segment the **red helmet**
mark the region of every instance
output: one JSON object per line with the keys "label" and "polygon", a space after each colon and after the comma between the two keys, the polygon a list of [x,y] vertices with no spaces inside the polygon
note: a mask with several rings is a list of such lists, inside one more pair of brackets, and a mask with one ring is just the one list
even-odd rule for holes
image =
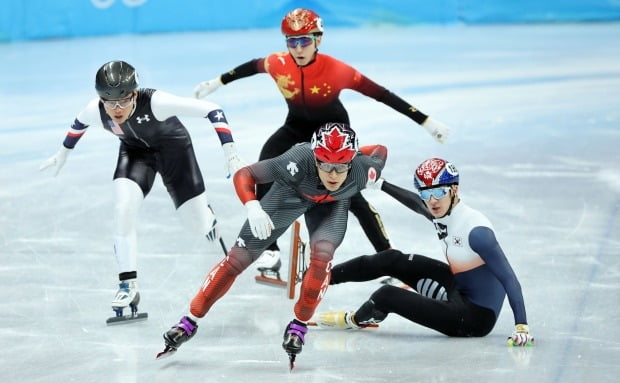
{"label": "red helmet", "polygon": [[414,185],[416,189],[421,190],[443,186],[453,185],[459,183],[459,173],[455,166],[451,163],[439,158],[430,158],[419,165],[414,174]]}
{"label": "red helmet", "polygon": [[313,33],[323,33],[323,23],[321,18],[314,11],[302,8],[297,8],[286,14],[283,19],[281,25],[281,30],[284,36],[288,36],[305,35]]}
{"label": "red helmet", "polygon": [[336,163],[348,163],[354,158],[358,150],[358,144],[355,132],[350,128],[348,124],[342,123],[326,123],[316,130],[311,140],[311,147],[317,160],[321,162]]}

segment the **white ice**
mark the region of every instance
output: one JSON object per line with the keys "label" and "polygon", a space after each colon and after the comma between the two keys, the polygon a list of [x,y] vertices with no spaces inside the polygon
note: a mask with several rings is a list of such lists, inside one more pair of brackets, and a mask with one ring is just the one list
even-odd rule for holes
{"label": "white ice", "polygon": [[[114,37],[0,44],[0,259],[0,369],[2,382],[442,382],[612,382],[620,372],[620,154],[620,24],[551,25],[464,26],[329,30],[320,51],[340,58],[453,129],[447,145],[438,145],[422,128],[383,105],[349,90],[342,95],[362,144],[384,143],[390,150],[384,176],[393,183],[411,188],[413,167],[430,156],[441,156],[455,163],[461,173],[461,197],[488,215],[523,287],[529,323],[537,345],[526,349],[508,348],[504,342],[513,329],[513,315],[507,302],[493,331],[486,338],[452,339],[392,315],[377,330],[352,332],[311,329],[292,375],[280,345],[284,326],[292,317],[292,303],[281,289],[255,284],[253,267],[240,276],[228,294],[202,319],[197,335],[170,359],[154,360],[163,345],[162,334],[183,315],[208,270],[223,256],[219,247],[185,233],[159,177],[141,209],[139,232],[139,281],[142,297],[141,310],[149,313],[148,321],[113,327],[104,325],[118,280],[112,250],[113,171],[116,161],[118,140],[102,129],[91,128],[78,144],[58,178],[38,171],[39,163],[57,150],[76,114],[94,95],[94,73],[103,62],[120,58],[137,66],[142,85],[191,97],[193,86],[248,60],[285,48],[277,29],[265,30]],[[241,154],[246,161],[255,161],[263,141],[283,123],[286,107],[271,79],[263,74],[227,85],[211,96],[226,112]],[[216,135],[207,121],[187,119],[205,177],[210,201],[219,216],[226,243],[231,244],[246,216],[225,173],[223,156]],[[381,213],[394,247],[442,259],[432,225],[380,192],[364,192]],[[318,309],[356,309],[379,285],[378,281],[332,286]],[[344,242],[335,255],[335,263],[373,251],[353,217]],[[289,245],[287,235],[280,241],[283,249]]]}

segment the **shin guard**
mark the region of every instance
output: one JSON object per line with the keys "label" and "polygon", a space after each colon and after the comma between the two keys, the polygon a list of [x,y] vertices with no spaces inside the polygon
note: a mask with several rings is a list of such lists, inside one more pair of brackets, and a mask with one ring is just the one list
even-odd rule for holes
{"label": "shin guard", "polygon": [[297,318],[302,321],[306,321],[310,320],[323,297],[329,285],[329,274],[331,267],[331,262],[327,262],[315,259],[311,259],[311,261],[302,283],[300,297],[296,303],[294,308],[294,312]]}
{"label": "shin guard", "polygon": [[227,256],[209,272],[203,284],[198,292],[191,302],[190,307],[191,314],[197,317],[201,318],[208,312],[212,305],[228,291],[241,271],[232,264],[229,257]]}

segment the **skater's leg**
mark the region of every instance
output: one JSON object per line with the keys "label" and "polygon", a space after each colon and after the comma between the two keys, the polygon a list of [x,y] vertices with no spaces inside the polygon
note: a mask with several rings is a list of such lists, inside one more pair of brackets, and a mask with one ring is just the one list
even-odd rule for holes
{"label": "skater's leg", "polygon": [[208,199],[205,192],[204,192],[192,198],[183,203],[177,210],[178,213],[186,229],[202,237],[205,237],[211,241],[215,241],[219,239],[219,232],[217,229],[217,221],[215,215],[208,202]]}
{"label": "skater's leg", "polygon": [[190,314],[182,317],[180,321],[164,334],[164,339],[166,344],[166,348],[162,354],[175,350],[194,336],[198,327],[197,323],[198,319],[204,317],[215,302],[225,295],[233,284],[237,276],[246,268],[251,264],[252,257],[248,253],[247,249],[234,246],[225,258],[212,268],[198,292],[192,300],[190,304]]}
{"label": "skater's leg", "polygon": [[246,249],[234,246],[225,258],[211,269],[198,292],[191,302],[190,307],[190,313],[197,318],[202,318],[209,310],[214,303],[224,295],[230,288],[238,275],[250,265],[252,261],[251,257]]}
{"label": "skater's leg", "polygon": [[114,177],[114,184],[116,199],[114,210],[114,253],[118,269],[119,278],[121,282],[119,290],[112,303],[113,307],[125,307],[132,302],[139,300],[136,281],[137,275],[137,237],[136,230],[138,213],[144,199],[151,190],[155,177],[155,160],[152,154],[128,146],[121,142]]}
{"label": "skater's leg", "polygon": [[351,198],[350,210],[357,218],[364,232],[374,247],[376,252],[380,252],[388,249],[391,247],[388,236],[379,213],[375,209],[364,197],[361,193],[358,193]]}
{"label": "skater's leg", "polygon": [[138,212],[144,199],[143,193],[140,187],[133,181],[126,178],[116,178],[114,182],[116,193],[116,202],[114,210],[115,219],[114,230],[114,254],[117,262],[120,284],[119,289],[112,302],[112,307],[126,307],[135,299],[137,292],[137,233],[136,229]]}
{"label": "skater's leg", "polygon": [[[216,301],[223,297],[233,284],[237,276],[251,264],[265,248],[268,244],[268,240],[259,240],[253,236],[247,220],[242,227],[237,240],[225,258],[213,267],[206,277],[198,292],[191,301],[188,315],[184,316],[180,321],[163,335],[166,342],[166,348],[164,354],[171,350],[175,350],[183,343],[190,339],[196,332],[198,319],[204,317]],[[271,234],[277,237],[282,234],[295,218],[301,214],[304,206],[286,210],[280,210],[278,214],[273,214],[272,218],[275,226]]]}
{"label": "skater's leg", "polygon": [[310,254],[310,262],[303,279],[300,291],[300,296],[294,307],[295,319],[288,324],[285,330],[282,346],[289,356],[292,367],[295,358],[302,350],[307,329],[305,322],[310,320],[329,287],[329,276],[331,265],[335,250],[341,243],[346,232],[349,204],[349,200],[342,200],[331,203],[316,205],[305,213],[305,219],[309,234]]}
{"label": "skater's leg", "polygon": [[300,297],[295,305],[294,311],[296,317],[301,321],[308,321],[312,316],[316,308],[322,299],[329,285],[329,274],[331,267],[331,262],[335,248],[333,244],[326,241],[320,241],[311,244],[311,253],[309,266],[303,278]]}

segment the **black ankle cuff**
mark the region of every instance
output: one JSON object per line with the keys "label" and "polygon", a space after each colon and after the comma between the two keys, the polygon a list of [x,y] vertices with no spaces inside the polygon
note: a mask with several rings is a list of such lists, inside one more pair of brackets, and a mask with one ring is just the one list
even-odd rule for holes
{"label": "black ankle cuff", "polygon": [[130,279],[136,279],[137,277],[137,271],[130,271],[132,272],[127,272],[119,273],[119,281],[124,281]]}

